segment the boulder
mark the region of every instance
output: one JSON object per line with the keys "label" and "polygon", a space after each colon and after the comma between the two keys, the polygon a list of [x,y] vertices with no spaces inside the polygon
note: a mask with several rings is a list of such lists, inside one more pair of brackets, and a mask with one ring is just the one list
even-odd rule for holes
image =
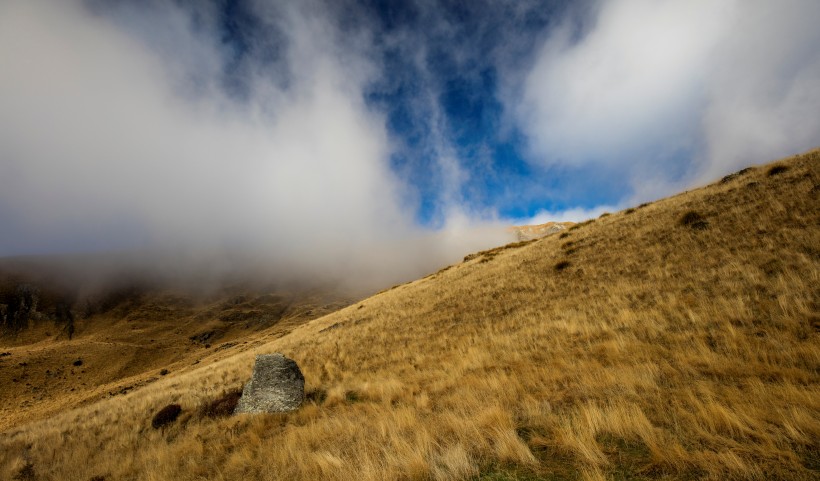
{"label": "boulder", "polygon": [[304,400],[304,377],[295,361],[286,357],[282,353],[257,355],[251,379],[244,387],[242,394],[234,413],[270,413],[291,411],[297,409]]}

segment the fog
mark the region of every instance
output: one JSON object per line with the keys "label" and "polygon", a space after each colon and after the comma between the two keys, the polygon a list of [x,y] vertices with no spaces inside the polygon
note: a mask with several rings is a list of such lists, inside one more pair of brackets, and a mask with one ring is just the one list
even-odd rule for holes
{"label": "fog", "polygon": [[382,115],[365,106],[361,92],[378,72],[355,41],[341,40],[339,31],[316,8],[259,6],[259,19],[281,35],[277,59],[239,65],[241,95],[233,95],[221,75],[232,58],[209,26],[215,13],[205,8],[192,12],[161,2],[97,11],[77,1],[43,2],[4,2],[0,9],[0,152],[2,156],[0,254],[85,251],[133,248],[194,253],[217,271],[225,269],[226,252],[241,252],[242,264],[283,277],[342,279],[367,288],[416,277],[461,258],[466,252],[508,241],[503,229],[488,224],[447,222],[440,232],[417,227],[402,184],[389,168],[390,143]]}
{"label": "fog", "polygon": [[[351,1],[144,2],[85,0],[8,0],[0,8],[0,256],[108,252],[150,269],[210,279],[232,272],[256,272],[264,278],[333,282],[370,290],[427,274],[471,252],[513,240],[504,228],[510,224],[583,219],[675,193],[749,165],[804,151],[820,144],[820,29],[820,3],[810,0],[689,1],[655,0],[480,2],[473,7],[417,1],[400,14]],[[404,91],[408,139],[389,127],[388,109],[368,99],[375,85]],[[483,125],[500,131],[468,145],[459,145],[459,136]],[[490,152],[506,141],[522,158],[496,159]],[[535,213],[523,219],[501,218],[493,200],[511,212]],[[241,14],[223,11],[239,2],[246,10],[241,29],[231,25]],[[398,167],[391,163],[396,153],[424,155]],[[390,71],[390,55],[408,59],[401,72]],[[453,95],[464,78],[479,91]],[[474,111],[490,119],[485,125],[470,117]],[[387,30],[392,14],[403,25]],[[613,191],[596,195],[612,178]],[[405,85],[400,75],[418,75]],[[441,43],[453,46],[443,58]]]}

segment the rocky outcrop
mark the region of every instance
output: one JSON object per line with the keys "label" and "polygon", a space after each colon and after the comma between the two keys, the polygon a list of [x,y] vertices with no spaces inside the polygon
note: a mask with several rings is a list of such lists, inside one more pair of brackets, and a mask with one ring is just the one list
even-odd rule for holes
{"label": "rocky outcrop", "polygon": [[515,226],[510,228],[510,231],[516,236],[518,241],[526,241],[541,238],[564,230],[574,224],[571,222],[549,222],[544,224],[534,225]]}
{"label": "rocky outcrop", "polygon": [[270,413],[291,411],[297,409],[304,400],[304,376],[295,361],[280,354],[269,354],[257,355],[251,379],[245,386],[234,413]]}

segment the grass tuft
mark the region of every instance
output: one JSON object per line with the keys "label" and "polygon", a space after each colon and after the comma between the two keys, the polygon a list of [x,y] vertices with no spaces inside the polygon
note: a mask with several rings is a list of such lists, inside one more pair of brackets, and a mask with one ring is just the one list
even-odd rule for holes
{"label": "grass tuft", "polygon": [[558,272],[560,272],[566,269],[571,265],[569,261],[565,260],[561,260],[563,261],[560,261],[554,265],[554,270]]}
{"label": "grass tuft", "polygon": [[784,165],[774,165],[767,170],[767,175],[769,176],[773,176],[778,175],[787,171],[788,167]]}
{"label": "grass tuft", "polygon": [[679,223],[682,226],[691,228],[697,230],[702,230],[708,228],[708,222],[702,215],[695,211],[688,211],[680,218]]}
{"label": "grass tuft", "polygon": [[24,466],[22,466],[12,479],[15,481],[35,481],[37,478],[34,468],[34,466],[31,462],[27,462]]}
{"label": "grass tuft", "polygon": [[209,402],[204,403],[199,410],[199,418],[209,418],[213,419],[217,418],[226,417],[232,415],[242,395],[242,389],[233,389],[223,393],[221,396]]}
{"label": "grass tuft", "polygon": [[323,404],[327,398],[327,391],[318,387],[313,389],[309,390],[305,393],[305,402],[311,402],[317,405]]}
{"label": "grass tuft", "polygon": [[154,429],[158,429],[174,422],[180,414],[182,410],[180,404],[169,404],[156,413],[152,420],[151,424]]}

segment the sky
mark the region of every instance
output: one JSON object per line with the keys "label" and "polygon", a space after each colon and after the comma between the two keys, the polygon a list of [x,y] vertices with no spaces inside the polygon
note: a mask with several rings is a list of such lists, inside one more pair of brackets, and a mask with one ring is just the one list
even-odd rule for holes
{"label": "sky", "polygon": [[506,242],[503,225],[585,219],[705,184],[738,169],[820,146],[820,28],[820,2],[813,0],[475,0],[471,1],[279,0],[4,0],[0,2],[0,256],[171,247],[191,251],[246,246],[278,268],[322,275],[328,271],[367,278],[407,278],[454,261],[468,252]]}

